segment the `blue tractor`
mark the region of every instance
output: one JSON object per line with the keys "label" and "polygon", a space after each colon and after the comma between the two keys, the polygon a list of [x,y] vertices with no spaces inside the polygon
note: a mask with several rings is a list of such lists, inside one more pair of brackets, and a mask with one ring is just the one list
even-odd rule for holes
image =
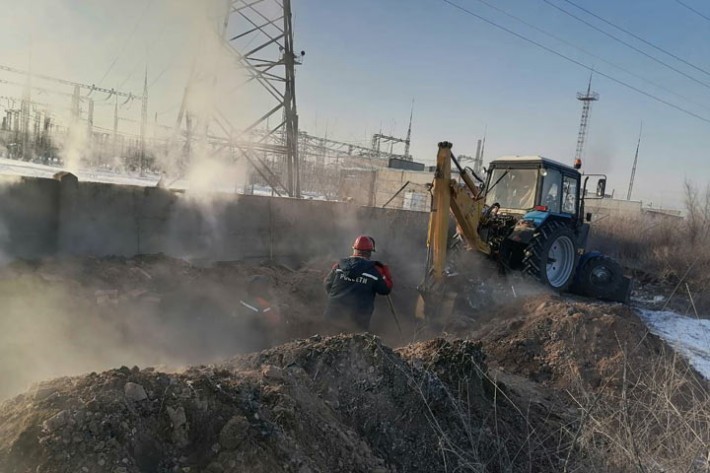
{"label": "blue tractor", "polygon": [[[540,156],[515,156],[499,158],[490,163],[483,189],[484,206],[478,228],[479,237],[491,248],[490,254],[506,269],[521,270],[555,290],[566,291],[605,300],[628,302],[632,281],[624,276],[622,268],[616,261],[600,253],[587,251],[591,214],[585,212],[585,199],[604,197],[606,177],[583,175],[575,168]],[[586,189],[591,176],[596,178],[596,188],[591,195]]]}
{"label": "blue tractor", "polygon": [[[452,312],[458,292],[447,253],[451,248],[451,214],[456,222],[456,238],[469,248],[484,253],[496,262],[502,271],[522,271],[555,291],[568,292],[609,301],[628,302],[632,281],[624,275],[621,266],[614,260],[597,252],[586,251],[592,215],[585,212],[585,199],[604,198],[606,179],[603,175],[582,175],[576,166],[570,166],[539,156],[522,156],[502,157],[491,162],[484,177],[480,177],[468,168],[463,168],[451,151],[451,143],[440,142],[432,193],[432,208],[429,220],[427,266],[424,280],[418,288],[421,296],[416,315],[421,318],[435,318]],[[596,188],[592,194],[586,190],[591,177],[596,178]]]}

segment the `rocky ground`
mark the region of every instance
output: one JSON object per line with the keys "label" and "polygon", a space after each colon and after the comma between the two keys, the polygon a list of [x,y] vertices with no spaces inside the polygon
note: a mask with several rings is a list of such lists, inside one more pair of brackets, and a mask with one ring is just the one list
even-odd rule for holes
{"label": "rocky ground", "polygon": [[[528,295],[495,306],[493,318],[474,313],[441,336],[417,327],[408,312],[400,313],[402,336],[381,313],[373,328],[381,337],[368,334],[336,334],[343,329],[323,325],[320,281],[328,265],[321,261],[298,268],[230,263],[201,267],[161,256],[130,259],[53,261],[40,264],[16,263],[0,273],[0,292],[8,312],[3,321],[2,365],[5,397],[20,391],[31,382],[66,374],[76,375],[41,382],[0,404],[0,473],[262,472],[549,471],[706,471],[710,457],[710,404],[707,385],[659,339],[649,333],[633,311],[626,306],[544,295]],[[275,342],[287,342],[260,352],[245,353],[245,341],[227,320],[248,275],[256,273],[270,275],[290,324]]]}

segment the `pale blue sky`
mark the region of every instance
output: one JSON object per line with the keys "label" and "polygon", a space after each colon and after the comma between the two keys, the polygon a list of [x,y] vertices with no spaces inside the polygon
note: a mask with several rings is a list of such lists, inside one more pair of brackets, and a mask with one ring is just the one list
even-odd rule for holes
{"label": "pale blue sky", "polygon": [[[570,161],[574,154],[581,110],[574,93],[585,88],[589,72],[457,10],[439,0],[395,1],[362,0],[358,2],[305,0],[298,3],[296,18],[297,47],[307,50],[307,60],[299,72],[299,97],[303,128],[323,133],[327,122],[330,134],[346,139],[363,139],[381,126],[385,132],[404,136],[411,98],[416,99],[412,149],[417,159],[433,159],[438,140],[449,139],[459,153],[474,154],[476,141],[487,127],[487,158],[503,154],[542,154],[561,161]],[[602,97],[593,107],[585,160],[587,170],[610,173],[610,187],[625,197],[640,121],[645,123],[634,197],[669,206],[681,202],[680,188],[686,176],[704,185],[710,178],[710,125],[597,76],[593,85]],[[679,94],[694,98],[688,103],[539,33],[473,0],[456,0],[456,3],[631,84],[710,119],[710,89],[697,84],[585,26],[539,0],[489,0],[501,8],[594,53],[661,84]],[[672,0],[577,0],[580,5],[710,71],[710,24]],[[710,77],[667,58],[662,59],[710,84]],[[686,0],[700,9],[710,7],[696,0]],[[573,12],[574,8],[562,0],[553,0]],[[650,49],[630,38],[624,38],[641,48]]]}
{"label": "pale blue sky", "polygon": [[[411,100],[415,100],[412,152],[418,161],[433,161],[438,140],[453,141],[455,152],[473,155],[477,140],[487,128],[486,159],[505,154],[540,154],[569,163],[574,153],[581,108],[574,94],[585,88],[590,72],[457,10],[441,0],[292,0],[295,16],[296,48],[308,53],[297,74],[297,92],[301,129],[341,140],[368,143],[372,133],[380,131],[401,136],[405,135]],[[174,119],[196,39],[194,28],[201,3],[188,0],[128,0],[124,1],[32,0],[25,2],[6,2],[0,24],[0,64],[27,67],[31,48],[33,69],[81,82],[96,83],[111,69],[103,85],[141,91],[144,64],[149,63],[150,115],[169,125]],[[602,97],[593,109],[584,163],[588,171],[609,173],[609,188],[625,198],[640,120],[644,121],[644,131],[634,197],[666,207],[680,205],[682,180],[688,177],[703,185],[710,180],[710,125],[627,89],[603,77],[595,76],[593,87]],[[568,17],[541,0],[486,0],[505,10],[690,99],[676,97],[502,15],[476,0],[452,0],[468,9],[643,90],[710,119],[710,90],[636,53]],[[710,72],[710,22],[690,12],[674,0],[572,0],[578,4],[638,34]],[[585,15],[564,0],[549,0],[577,14],[710,85],[710,76],[688,67]],[[694,7],[710,15],[710,4],[701,0],[683,0]],[[241,97],[239,107],[259,107],[252,97]]]}

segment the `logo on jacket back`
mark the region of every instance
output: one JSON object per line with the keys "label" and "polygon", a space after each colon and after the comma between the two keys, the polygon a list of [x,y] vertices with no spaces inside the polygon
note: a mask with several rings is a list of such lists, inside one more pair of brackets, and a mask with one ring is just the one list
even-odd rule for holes
{"label": "logo on jacket back", "polygon": [[349,282],[352,282],[362,284],[368,284],[368,278],[376,281],[379,277],[367,273],[363,273],[359,276],[355,278],[352,278],[346,275],[342,269],[339,268],[335,271],[339,274],[339,279]]}

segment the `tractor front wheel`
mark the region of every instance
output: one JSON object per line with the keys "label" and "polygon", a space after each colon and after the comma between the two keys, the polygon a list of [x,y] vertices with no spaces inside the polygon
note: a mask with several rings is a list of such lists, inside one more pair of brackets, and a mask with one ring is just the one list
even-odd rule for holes
{"label": "tractor front wheel", "polygon": [[561,222],[554,221],[543,225],[537,230],[526,250],[523,261],[525,272],[539,280],[543,283],[558,291],[565,291],[573,281],[574,273],[578,260],[575,243],[576,239],[573,231]]}

